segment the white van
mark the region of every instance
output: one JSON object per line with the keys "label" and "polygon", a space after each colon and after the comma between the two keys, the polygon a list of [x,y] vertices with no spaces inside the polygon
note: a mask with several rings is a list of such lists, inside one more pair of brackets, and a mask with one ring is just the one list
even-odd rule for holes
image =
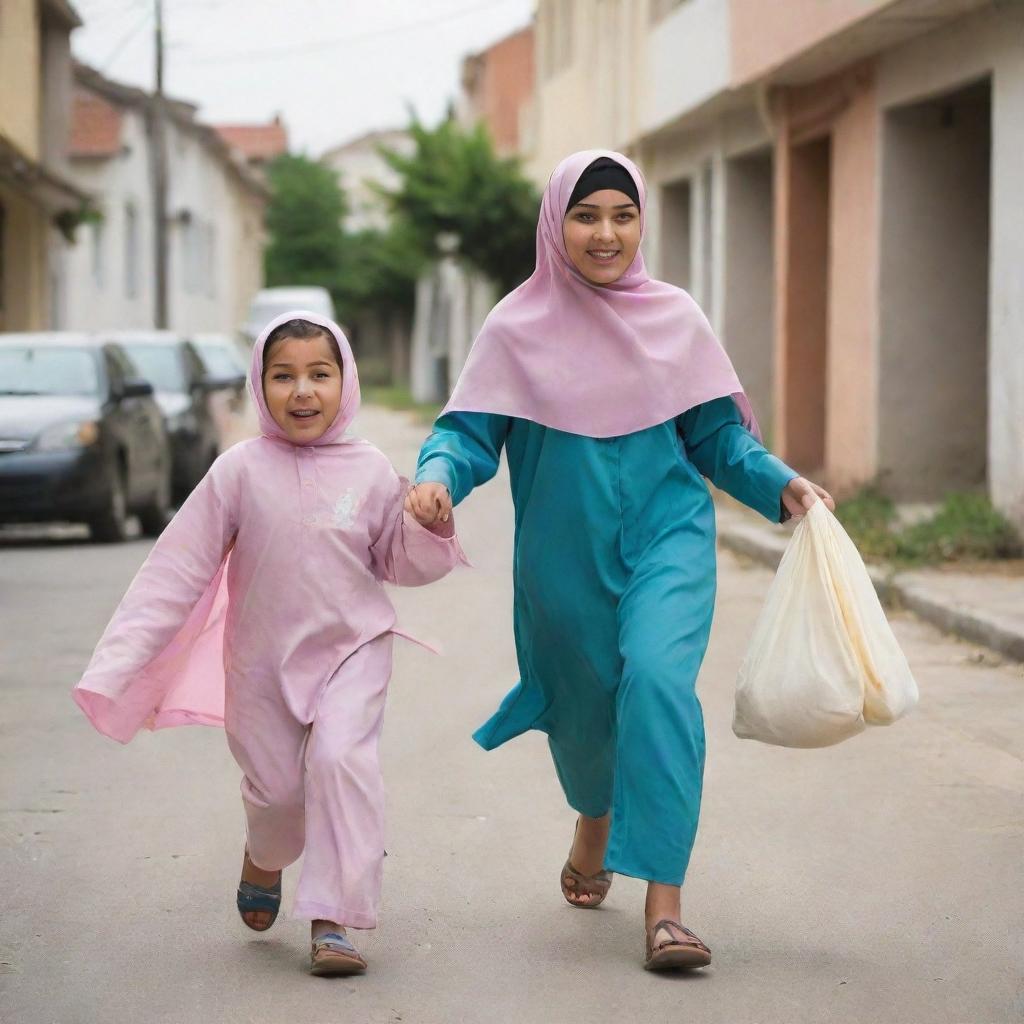
{"label": "white van", "polygon": [[266,288],[259,291],[251,302],[247,322],[242,330],[252,342],[269,322],[278,316],[291,310],[306,310],[334,320],[335,314],[332,300],[327,288],[313,286],[295,286]]}

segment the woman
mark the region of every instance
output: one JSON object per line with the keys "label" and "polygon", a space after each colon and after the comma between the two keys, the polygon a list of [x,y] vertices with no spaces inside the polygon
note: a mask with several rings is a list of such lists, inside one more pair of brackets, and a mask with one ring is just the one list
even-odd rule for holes
{"label": "woman", "polygon": [[515,511],[515,633],[521,680],[474,738],[489,750],[531,728],[546,732],[558,778],[579,819],[561,879],[563,895],[572,906],[594,909],[604,900],[614,871],[647,880],[645,966],[650,969],[706,967],[712,957],[707,946],[681,923],[680,891],[697,829],[705,748],[702,711],[694,688],[710,631],[715,591],[715,519],[704,477],[775,522],[801,513],[826,492],[798,475],[762,448],[752,413],[728,358],[693,300],[679,288],[648,278],[641,252],[646,187],[636,166],[618,153],[591,150],[570,156],[554,171],[543,198],[537,234],[537,267],[530,278],[495,307],[479,335],[452,397],[420,454],[416,485],[406,505],[422,524],[431,525],[496,472],[502,447],[507,452]]}

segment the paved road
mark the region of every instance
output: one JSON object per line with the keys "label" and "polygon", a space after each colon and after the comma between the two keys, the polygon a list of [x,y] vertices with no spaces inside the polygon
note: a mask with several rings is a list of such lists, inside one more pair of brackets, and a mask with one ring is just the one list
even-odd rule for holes
{"label": "paved road", "polygon": [[[702,829],[685,894],[686,919],[716,951],[714,969],[689,979],[651,976],[640,969],[642,884],[620,877],[600,912],[577,912],[562,903],[556,883],[574,820],[556,786],[542,737],[534,734],[486,756],[468,738],[515,678],[509,597],[511,518],[504,480],[476,493],[458,520],[475,568],[431,588],[396,595],[406,625],[444,641],[447,659],[400,644],[385,735],[390,827],[382,927],[357,936],[372,965],[363,979],[331,981],[306,976],[306,926],[284,918],[262,939],[243,929],[232,906],[243,832],[235,769],[218,731],[192,728],[144,736],[125,749],[92,733],[66,695],[148,545],[139,541],[108,549],[72,540],[0,544],[0,1020],[5,1024],[279,1024],[392,1024],[629,1022],[1007,1024],[1024,1016],[1021,988],[1024,681],[1020,667],[994,664],[911,619],[896,624],[921,685],[923,704],[913,718],[824,751],[785,751],[737,741],[730,733],[731,687],[770,574],[723,555],[718,615],[701,683],[708,725],[709,762]],[[368,410],[361,428],[408,468],[422,429],[392,414]]]}

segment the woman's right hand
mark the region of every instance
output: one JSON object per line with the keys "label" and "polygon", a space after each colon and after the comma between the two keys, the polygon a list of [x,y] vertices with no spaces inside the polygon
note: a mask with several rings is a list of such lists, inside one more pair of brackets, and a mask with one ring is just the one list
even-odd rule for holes
{"label": "woman's right hand", "polygon": [[405,499],[405,508],[422,526],[430,526],[439,521],[447,522],[451,516],[452,504],[450,493],[442,483],[426,482],[412,486]]}

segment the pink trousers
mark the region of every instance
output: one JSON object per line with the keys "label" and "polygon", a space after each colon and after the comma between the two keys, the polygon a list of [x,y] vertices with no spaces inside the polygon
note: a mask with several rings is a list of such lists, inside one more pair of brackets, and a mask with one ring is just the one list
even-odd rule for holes
{"label": "pink trousers", "polygon": [[229,697],[226,719],[228,746],[244,774],[241,789],[246,816],[249,857],[256,866],[269,871],[283,869],[305,853],[293,910],[295,918],[327,920],[356,928],[375,928],[380,897],[384,855],[384,793],[379,761],[379,744],[386,694],[391,672],[393,636],[387,633],[361,647],[344,662],[322,691],[311,725],[297,720],[289,709],[279,686],[267,692],[239,691]]}

